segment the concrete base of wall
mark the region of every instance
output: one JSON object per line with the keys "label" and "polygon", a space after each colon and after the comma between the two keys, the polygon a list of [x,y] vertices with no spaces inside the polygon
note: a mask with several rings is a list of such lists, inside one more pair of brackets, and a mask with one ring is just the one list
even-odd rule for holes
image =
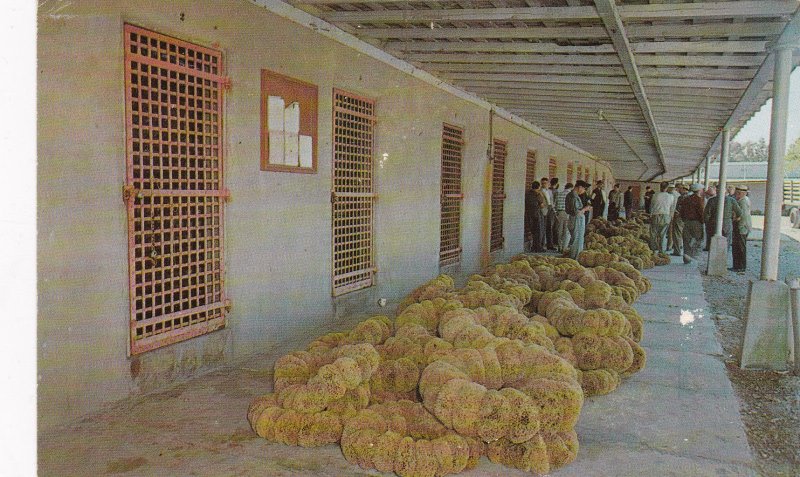
{"label": "concrete base of wall", "polygon": [[789,319],[789,287],[785,283],[777,281],[751,281],[746,308],[746,328],[743,343],[740,364],[741,369],[756,369],[782,371],[787,370],[790,356],[788,329]]}
{"label": "concrete base of wall", "polygon": [[713,236],[710,243],[707,275],[712,276],[724,276],[728,273],[727,264],[727,254],[728,246],[727,239],[723,236]]}

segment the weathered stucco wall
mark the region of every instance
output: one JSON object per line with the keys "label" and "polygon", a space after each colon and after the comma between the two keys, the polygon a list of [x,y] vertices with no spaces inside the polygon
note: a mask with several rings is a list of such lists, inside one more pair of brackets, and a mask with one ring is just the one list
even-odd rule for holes
{"label": "weathered stucco wall", "polygon": [[[464,203],[462,219],[463,272],[479,271],[488,239],[486,227],[488,111],[246,2],[127,1],[103,2],[75,1],[52,17],[40,12],[38,47],[38,140],[39,412],[41,429],[72,420],[108,402],[157,388],[217,366],[307,340],[335,326],[344,315],[371,310],[379,297],[396,299],[438,273],[440,152],[442,121],[465,127]],[[125,170],[125,143],[122,27],[127,22],[204,45],[219,45],[234,87],[226,94],[225,125],[226,184],[233,194],[225,215],[226,286],[233,305],[226,330],[132,358],[128,358],[128,296],[126,212],[122,198]],[[331,99],[334,86],[377,100],[375,245],[378,271],[375,287],[334,300],[331,296]],[[318,172],[310,175],[260,171],[260,70],[264,68],[319,85]],[[509,141],[506,171],[505,248],[491,258],[504,259],[522,251],[525,157],[528,150],[538,151],[537,178],[547,174],[547,157],[556,156],[563,183],[567,161],[593,162],[587,158],[503,120],[494,119],[494,136]]]}

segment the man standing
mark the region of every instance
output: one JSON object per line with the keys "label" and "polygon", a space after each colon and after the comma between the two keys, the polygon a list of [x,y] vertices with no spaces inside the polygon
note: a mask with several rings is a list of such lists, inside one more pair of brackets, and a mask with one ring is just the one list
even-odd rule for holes
{"label": "man standing", "polygon": [[681,202],[680,213],[683,224],[683,260],[685,265],[690,263],[698,258],[703,236],[703,223],[704,211],[703,198],[699,195],[703,188],[701,184],[696,183],[691,185],[691,194],[687,195]]}
{"label": "man standing", "polygon": [[[704,214],[705,231],[706,235],[705,247],[702,251],[709,251],[711,238],[715,234],[714,226],[714,222],[707,220],[707,214]],[[712,198],[716,197],[716,186],[711,185],[705,190],[706,204],[708,204]]]}
{"label": "man standing", "polygon": [[632,215],[633,209],[633,197],[632,186],[628,186],[628,187],[624,194],[623,203],[625,210],[626,220],[630,220]]}
{"label": "man standing", "polygon": [[623,195],[620,189],[619,184],[614,184],[613,188],[609,195],[609,204],[608,221],[616,221],[619,217],[619,213],[623,203]]}
{"label": "man standing", "polygon": [[531,185],[531,189],[526,193],[525,202],[525,222],[529,228],[531,239],[531,244],[530,251],[538,253],[543,252],[544,235],[542,209],[545,199],[540,189],[540,183],[534,180]]}
{"label": "man standing", "polygon": [[[591,205],[591,201],[590,192],[591,184],[585,181],[582,181],[584,185],[583,191],[580,195],[583,207],[588,207],[587,212],[584,217],[586,225],[588,225],[596,212],[592,210]],[[584,235],[586,232],[586,227],[584,229]]]}
{"label": "man standing", "polygon": [[668,182],[662,182],[660,186],[660,192],[652,196],[651,206],[651,227],[650,231],[651,237],[651,241],[650,246],[651,250],[663,253],[666,237],[667,230],[670,222],[670,213],[672,206],[673,199],[672,195],[666,192],[668,186]]}
{"label": "man standing", "polygon": [[577,259],[578,254],[584,249],[584,238],[586,226],[585,216],[586,212],[590,210],[591,206],[583,204],[581,197],[585,192],[589,184],[579,179],[575,185],[574,189],[567,195],[565,207],[566,213],[570,216],[571,228],[573,232],[573,237],[570,252],[570,258]]}
{"label": "man standing", "polygon": [[572,183],[567,183],[564,190],[555,190],[554,196],[556,219],[556,238],[559,252],[566,253],[569,246],[571,236],[569,228],[569,216],[566,212],[566,196],[572,191],[573,187]]}
{"label": "man standing", "polygon": [[598,180],[592,194],[591,203],[594,217],[602,217],[605,209],[606,204],[606,200],[603,189],[604,185],[602,180]]}
{"label": "man standing", "polygon": [[680,211],[683,201],[687,196],[687,191],[686,186],[682,183],[678,183],[676,186],[677,195],[674,195],[675,201],[672,228],[672,245],[673,243],[672,256],[683,257],[683,234],[684,226]]}
{"label": "man standing", "polygon": [[[737,201],[731,196],[723,196],[724,203],[722,231],[722,235],[727,238],[727,244],[731,245],[733,225],[733,220],[741,215],[741,210]],[[717,194],[716,196],[709,199],[705,206],[704,215],[704,222],[711,225],[711,229],[715,232],[716,226],[717,209],[721,194]]]}
{"label": "man standing", "polygon": [[673,196],[673,200],[671,209],[670,214],[670,223],[668,228],[667,237],[667,242],[666,251],[670,251],[674,250],[673,233],[673,229],[675,221],[675,215],[677,203],[677,199],[679,195],[675,190],[674,184],[670,184],[667,189],[668,193]]}
{"label": "man standing", "polygon": [[548,249],[556,251],[558,242],[556,231],[556,218],[555,203],[556,193],[559,186],[557,177],[555,177],[550,179],[550,201],[546,223],[547,224],[546,229]]}
{"label": "man standing", "polygon": [[542,243],[546,249],[551,249],[552,245],[551,241],[552,241],[551,227],[549,227],[551,218],[551,211],[553,208],[553,196],[550,187],[550,181],[546,176],[541,179],[541,190],[546,202],[545,206],[542,211],[543,217],[543,221],[542,225],[544,233],[544,240]]}
{"label": "man standing", "polygon": [[747,237],[752,227],[751,218],[751,204],[748,195],[748,187],[745,185],[735,187],[735,197],[738,203],[741,214],[736,221],[733,228],[732,252],[733,256],[733,271],[738,272],[745,272],[747,264],[747,252],[746,245]]}
{"label": "man standing", "polygon": [[652,199],[655,193],[655,192],[650,186],[646,186],[646,190],[644,196],[644,206],[646,213],[650,214],[651,213]]}

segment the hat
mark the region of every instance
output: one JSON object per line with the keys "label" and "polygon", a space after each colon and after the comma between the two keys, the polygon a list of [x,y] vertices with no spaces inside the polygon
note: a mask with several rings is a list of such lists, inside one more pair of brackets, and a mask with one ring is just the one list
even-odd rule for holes
{"label": "hat", "polygon": [[699,183],[695,183],[690,186],[690,190],[694,192],[698,191],[703,190],[703,185]]}
{"label": "hat", "polygon": [[749,191],[749,190],[748,186],[744,185],[738,185],[740,186],[736,186],[735,190],[737,191],[741,191],[745,192]]}

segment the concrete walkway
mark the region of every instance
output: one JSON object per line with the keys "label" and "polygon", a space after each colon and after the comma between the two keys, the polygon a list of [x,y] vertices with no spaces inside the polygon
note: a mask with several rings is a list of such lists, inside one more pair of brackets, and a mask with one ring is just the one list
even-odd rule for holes
{"label": "concrete walkway", "polygon": [[[622,384],[614,394],[587,399],[578,427],[581,448],[577,461],[551,475],[555,477],[623,476],[732,476],[755,475],[737,401],[725,371],[721,349],[714,336],[715,327],[708,313],[698,269],[678,263],[646,272],[655,287],[635,305],[646,321],[644,345],[648,352],[647,368]],[[204,376],[163,393],[125,402],[67,428],[39,434],[39,476],[127,475],[148,476],[181,475],[349,476],[382,475],[347,464],[337,446],[305,449],[268,443],[252,434],[246,421],[246,409],[252,398],[270,389],[272,358]],[[477,469],[459,475],[470,476],[530,476],[491,463],[484,458]]]}

